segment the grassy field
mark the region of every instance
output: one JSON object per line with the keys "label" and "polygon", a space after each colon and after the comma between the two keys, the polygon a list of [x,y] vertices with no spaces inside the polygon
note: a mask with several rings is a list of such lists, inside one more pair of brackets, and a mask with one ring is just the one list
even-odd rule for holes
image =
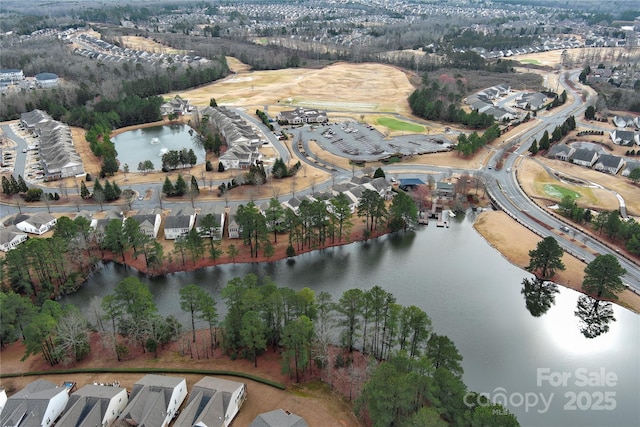
{"label": "grassy field", "polygon": [[527,64],[537,65],[541,65],[541,62],[535,59],[523,59],[525,60],[520,60],[519,62]]}
{"label": "grassy field", "polygon": [[383,126],[393,130],[404,131],[415,133],[421,133],[425,130],[424,126],[395,119],[396,118],[383,117],[376,120],[377,124]]}
{"label": "grassy field", "polygon": [[569,195],[574,200],[582,196],[578,192],[571,190],[559,185],[553,184],[546,184],[544,187],[544,192],[550,196],[561,199]]}

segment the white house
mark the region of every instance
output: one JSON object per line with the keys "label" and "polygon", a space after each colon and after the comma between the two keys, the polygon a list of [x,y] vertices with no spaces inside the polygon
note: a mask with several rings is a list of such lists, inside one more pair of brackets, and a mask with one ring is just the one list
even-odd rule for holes
{"label": "white house", "polygon": [[[216,212],[215,208],[211,206],[207,206],[202,208],[201,212],[197,215],[195,225],[196,229],[198,233],[205,237],[212,238],[215,240],[222,240],[223,231],[225,226],[225,214]],[[212,215],[217,225],[214,230],[206,230],[202,228],[201,224],[202,220],[208,215]]]}
{"label": "white house", "polygon": [[161,222],[161,218],[160,213],[156,212],[153,210],[141,210],[137,214],[130,217],[138,223],[140,231],[144,234],[149,237],[156,238],[158,234],[160,228]]}
{"label": "white house", "polygon": [[41,212],[29,215],[25,214],[21,214],[16,217],[14,223],[17,228],[24,232],[34,234],[41,235],[49,231],[55,226],[57,219],[48,213]]}
{"label": "white house", "polygon": [[625,145],[630,146],[634,144],[640,145],[640,132],[626,131],[617,129],[609,133],[611,139],[614,144],[619,145]]}
{"label": "white house", "polygon": [[63,387],[58,387],[54,384],[43,379],[39,379],[29,384],[24,388],[7,399],[7,401],[0,415],[0,426],[41,427],[51,427],[63,411],[69,399],[68,389]]}
{"label": "white house", "polygon": [[620,170],[624,164],[624,160],[622,157],[606,154],[602,154],[599,158],[594,167],[597,171],[609,173],[615,176]]}
{"label": "white house", "polygon": [[178,427],[207,426],[205,427],[227,427],[230,425],[246,398],[246,385],[242,383],[207,376],[194,385],[191,391],[187,406],[182,410],[180,415],[173,426]]}
{"label": "white house", "polygon": [[68,402],[63,415],[57,424],[61,426],[88,427],[94,427],[98,426],[105,427],[110,426],[117,418],[127,405],[128,401],[128,397],[126,388],[101,385],[88,384],[79,389],[71,395]]}
{"label": "white house", "polygon": [[571,157],[571,161],[575,164],[587,167],[592,167],[598,159],[598,153],[594,150],[580,148],[575,151]]}
{"label": "white house", "polygon": [[174,417],[187,395],[186,378],[181,378],[149,374],[135,383],[131,392],[128,405],[124,409],[118,418],[122,425],[134,425],[140,427],[166,427]]}
{"label": "white house", "polygon": [[172,240],[186,235],[193,227],[195,223],[195,219],[196,215],[194,210],[190,208],[182,208],[173,214],[166,217],[164,227],[165,239]]}
{"label": "white house", "polygon": [[4,228],[0,228],[0,250],[7,252],[13,249],[28,238],[27,234],[20,230],[14,225]]}

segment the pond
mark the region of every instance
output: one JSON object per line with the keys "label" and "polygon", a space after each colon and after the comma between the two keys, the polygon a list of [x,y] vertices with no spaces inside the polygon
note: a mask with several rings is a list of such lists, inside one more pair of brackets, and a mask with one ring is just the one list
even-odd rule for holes
{"label": "pond", "polygon": [[[174,314],[186,325],[189,316],[179,308],[179,289],[191,283],[199,284],[216,298],[222,319],[225,310],[219,292],[230,279],[252,273],[261,277],[270,276],[277,284],[298,290],[308,286],[317,293],[328,290],[336,302],[344,291],[353,288],[367,289],[378,285],[393,293],[401,305],[417,305],[431,316],[434,331],[451,337],[463,357],[464,381],[471,390],[485,393],[494,400],[507,399],[506,407],[516,415],[523,426],[639,426],[640,379],[640,316],[618,306],[612,306],[616,321],[610,324],[610,332],[593,339],[586,339],[579,331],[575,311],[580,293],[560,287],[552,307],[539,317],[531,316],[521,292],[523,279],[531,275],[512,265],[472,228],[472,219],[456,217],[449,228],[424,227],[413,233],[385,236],[378,239],[300,255],[290,264],[286,260],[268,263],[226,265],[152,279],[139,276],[150,288],[162,315]],[[93,276],[78,293],[66,297],[62,300],[85,308],[90,297],[109,295],[118,282],[135,271],[110,264]],[[594,378],[593,383],[585,382],[584,378]]]}
{"label": "pond", "polygon": [[193,149],[197,158],[197,164],[205,164],[205,151],[203,147],[196,143],[196,133],[192,128],[186,125],[178,124],[143,128],[125,132],[116,136],[112,140],[118,153],[118,159],[121,165],[128,164],[131,171],[136,171],[140,163],[149,160],[154,164],[154,170],[162,170],[162,154],[172,150]]}

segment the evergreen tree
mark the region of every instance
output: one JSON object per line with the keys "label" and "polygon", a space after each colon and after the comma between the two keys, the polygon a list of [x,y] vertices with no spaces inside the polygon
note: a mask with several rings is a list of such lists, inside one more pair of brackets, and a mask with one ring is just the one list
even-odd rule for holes
{"label": "evergreen tree", "polygon": [[175,193],[175,189],[168,176],[165,179],[162,189],[162,192],[168,197],[173,197]]}
{"label": "evergreen tree", "polygon": [[183,196],[187,191],[187,185],[183,178],[181,174],[178,174],[178,175],[174,189],[174,195],[180,197],[178,196]]}

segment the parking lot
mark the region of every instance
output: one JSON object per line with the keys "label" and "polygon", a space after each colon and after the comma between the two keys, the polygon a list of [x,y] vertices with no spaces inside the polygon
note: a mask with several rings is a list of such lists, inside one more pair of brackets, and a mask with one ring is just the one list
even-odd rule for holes
{"label": "parking lot", "polygon": [[293,134],[296,141],[300,136],[303,140],[314,140],[324,149],[335,155],[348,158],[355,161],[377,161],[394,155],[409,156],[450,150],[453,143],[441,135],[433,135],[413,134],[386,138],[383,134],[373,127],[356,121],[343,121],[322,125],[306,125],[302,127],[289,129],[289,133]]}
{"label": "parking lot", "polygon": [[25,156],[24,170],[16,170],[13,172],[17,175],[22,175],[27,182],[42,182],[44,177],[44,169],[41,163],[39,153],[39,138],[33,135],[22,127],[19,123],[9,124],[11,130],[26,144],[19,144],[19,147],[25,147],[15,151],[17,156]]}

